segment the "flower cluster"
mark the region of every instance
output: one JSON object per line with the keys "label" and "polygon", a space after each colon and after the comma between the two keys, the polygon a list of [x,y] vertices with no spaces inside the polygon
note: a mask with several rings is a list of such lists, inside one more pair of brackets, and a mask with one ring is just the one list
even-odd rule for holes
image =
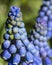
{"label": "flower cluster", "polygon": [[[52,6],[50,0],[48,1],[47,0],[43,2],[43,5],[41,7],[40,11],[39,11],[39,16],[36,18],[36,23],[32,31],[31,31],[31,34],[30,34],[29,39],[31,42],[33,42],[34,45],[39,47],[39,52],[41,57],[43,61],[43,65],[45,64],[45,65],[52,65],[52,60],[51,59],[52,58],[52,49],[49,47],[47,40],[51,38],[51,34],[52,32],[51,32],[51,29],[52,29],[51,25],[52,26],[52,21],[51,20],[52,18],[51,18],[51,12],[52,12],[52,10],[51,9],[52,7],[51,7]],[[48,8],[50,8],[48,9]],[[50,9],[50,10],[49,10]]]}
{"label": "flower cluster", "polygon": [[8,18],[7,18],[5,27],[6,29],[4,36],[3,34],[4,40],[2,46],[3,51],[1,55],[4,60],[8,61],[8,65],[52,65],[52,50],[49,46],[47,40],[51,38],[52,37],[51,32],[52,34],[52,1],[50,0],[44,0],[43,2],[43,6],[42,4],[41,8],[39,12],[39,15],[36,19],[36,24],[35,24],[33,29],[30,33],[30,35],[28,38],[24,23],[23,22],[22,18],[22,14],[20,10],[20,8],[13,6],[11,7],[9,13],[8,14]]}
{"label": "flower cluster", "polygon": [[[34,65],[38,64],[36,65],[40,64],[39,65],[41,64],[42,65],[42,60],[39,53],[39,47],[38,46],[34,46],[34,44],[31,44],[33,43],[29,41],[27,35],[27,34],[24,23],[22,21],[22,15],[20,11],[20,8],[19,8],[12,6],[10,9],[9,14],[8,12],[8,17],[6,23],[6,31],[4,35],[4,41],[2,45],[3,52],[2,53],[2,57],[3,59],[8,61],[8,65],[15,65],[19,64],[26,65],[32,65],[30,64]],[[37,61],[36,62],[36,60],[37,60]]]}

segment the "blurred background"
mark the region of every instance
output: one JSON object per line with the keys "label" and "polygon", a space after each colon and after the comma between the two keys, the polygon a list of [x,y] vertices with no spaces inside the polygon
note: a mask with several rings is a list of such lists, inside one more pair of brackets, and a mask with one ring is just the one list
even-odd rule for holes
{"label": "blurred background", "polygon": [[[5,22],[7,18],[8,12],[10,8],[10,6],[17,6],[21,8],[21,11],[23,15],[23,20],[25,24],[26,29],[28,33],[28,35],[31,28],[32,30],[34,23],[35,25],[35,20],[38,14],[39,8],[40,10],[40,5],[42,4],[42,0],[0,0],[0,53],[2,51],[1,48],[2,41],[3,39],[3,35],[5,28]],[[0,58],[0,65],[7,65],[7,64],[4,60]]]}

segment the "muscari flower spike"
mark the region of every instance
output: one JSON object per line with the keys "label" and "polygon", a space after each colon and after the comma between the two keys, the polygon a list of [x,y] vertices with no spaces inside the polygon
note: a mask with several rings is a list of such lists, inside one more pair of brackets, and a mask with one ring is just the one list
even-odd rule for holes
{"label": "muscari flower spike", "polygon": [[[48,38],[49,40],[52,36],[51,32],[52,34],[52,0],[43,0],[43,5],[42,5],[40,10],[39,13],[38,17],[36,19],[36,24],[35,24],[33,29],[30,33],[29,39],[32,43],[33,42],[34,45],[39,47],[39,52],[42,59],[43,63],[42,65],[52,65],[52,50],[49,46],[47,40],[48,42]],[[49,59],[49,63],[48,61]]]}
{"label": "muscari flower spike", "polygon": [[1,57],[2,55],[2,58],[8,62],[8,65],[21,65],[19,64],[25,65],[23,64],[30,65],[42,65],[42,60],[39,53],[39,47],[38,46],[34,46],[34,44],[28,40],[27,34],[24,23],[22,21],[22,14],[20,10],[20,8],[13,6],[10,8],[10,10],[8,14],[8,18],[7,18],[5,26],[6,30],[4,36],[3,34],[4,41],[2,45],[2,47],[3,51]]}

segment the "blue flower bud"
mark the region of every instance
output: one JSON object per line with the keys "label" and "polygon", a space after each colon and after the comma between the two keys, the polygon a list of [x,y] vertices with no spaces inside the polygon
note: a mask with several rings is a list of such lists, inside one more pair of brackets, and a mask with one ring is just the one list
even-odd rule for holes
{"label": "blue flower bud", "polygon": [[44,16],[43,18],[47,23],[48,19],[48,16]]}
{"label": "blue flower bud", "polygon": [[10,35],[9,34],[5,34],[4,37],[7,41],[8,40]]}
{"label": "blue flower bud", "polygon": [[13,27],[13,33],[17,33],[18,31],[18,27]]}
{"label": "blue flower bud", "polygon": [[2,57],[6,60],[10,59],[11,58],[11,54],[6,50],[5,50],[2,55]]}
{"label": "blue flower bud", "polygon": [[16,54],[13,59],[13,64],[18,65],[19,64],[21,59],[19,54]]}
{"label": "blue flower bud", "polygon": [[40,49],[40,52],[42,57],[46,57],[47,55],[47,54],[43,47]]}
{"label": "blue flower bud", "polygon": [[48,10],[47,13],[47,15],[51,15],[52,11],[50,10]]}
{"label": "blue flower bud", "polygon": [[48,57],[52,58],[52,50],[50,49],[47,51]]}
{"label": "blue flower bud", "polygon": [[30,43],[28,39],[24,39],[26,40],[23,40],[24,45],[27,47],[29,43]]}
{"label": "blue flower bud", "polygon": [[16,46],[19,50],[23,45],[23,44],[21,40],[16,40]]}
{"label": "blue flower bud", "polygon": [[20,53],[21,57],[24,57],[26,55],[26,51],[25,47],[21,47],[20,49]]}
{"label": "blue flower bud", "polygon": [[5,40],[3,44],[3,47],[7,49],[8,48],[9,48],[11,42],[9,40]]}
{"label": "blue flower bud", "polygon": [[19,28],[19,32],[22,36],[23,33],[27,33],[26,32],[25,28],[21,28],[20,30]]}
{"label": "blue flower bud", "polygon": [[48,7],[46,6],[45,6],[41,9],[45,12],[49,11],[48,10]]}
{"label": "blue flower bud", "polygon": [[29,52],[27,52],[26,55],[27,61],[30,62],[28,63],[33,62],[33,55]]}
{"label": "blue flower bud", "polygon": [[51,65],[51,61],[47,56],[45,59],[45,64],[47,65]]}
{"label": "blue flower bud", "polygon": [[16,40],[19,40],[21,37],[19,33],[16,33],[14,36]]}
{"label": "blue flower bud", "polygon": [[40,11],[39,14],[41,17],[44,17],[45,13],[46,12]]}
{"label": "blue flower bud", "polygon": [[35,57],[34,60],[35,64],[38,65],[42,65],[42,59],[39,57]]}
{"label": "blue flower bud", "polygon": [[27,36],[23,34],[22,36],[21,34],[21,40],[24,41],[27,37]]}
{"label": "blue flower bud", "polygon": [[39,17],[37,17],[36,20],[38,22],[40,22],[41,18]]}
{"label": "blue flower bud", "polygon": [[27,47],[29,51],[31,51],[35,48],[33,44],[29,43],[29,45]]}
{"label": "blue flower bud", "polygon": [[16,53],[17,50],[14,44],[12,44],[9,49],[9,50],[11,54]]}

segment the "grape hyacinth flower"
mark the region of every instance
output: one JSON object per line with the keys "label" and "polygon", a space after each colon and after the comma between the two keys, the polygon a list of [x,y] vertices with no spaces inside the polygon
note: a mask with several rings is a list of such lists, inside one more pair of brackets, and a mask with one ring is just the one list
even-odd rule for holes
{"label": "grape hyacinth flower", "polygon": [[[52,65],[51,60],[52,62],[52,50],[49,46],[47,40],[51,38],[52,36],[51,32],[52,34],[52,8],[51,10],[52,6],[51,8],[52,4],[51,5],[52,1],[50,0],[44,0],[43,2],[43,6],[42,4],[41,8],[39,12],[39,15],[36,19],[36,24],[34,26],[33,30],[30,32],[29,39],[34,45],[34,46],[38,46],[39,48],[39,53],[42,59],[42,61],[43,65],[45,64],[46,65]],[[48,61],[49,61],[49,62],[48,63]]]}
{"label": "grape hyacinth flower", "polygon": [[[34,58],[36,58],[36,56],[38,60],[36,61],[37,63],[37,65],[41,65],[40,64],[42,65],[42,60],[39,53],[39,48],[37,45],[37,47],[33,45],[35,44],[31,44],[33,43],[29,41],[27,35],[27,34],[24,23],[21,21],[23,21],[22,18],[22,14],[20,10],[20,8],[13,6],[10,8],[9,14],[8,12],[8,17],[6,21],[6,26],[5,24],[6,31],[3,37],[4,37],[4,41],[2,45],[2,49],[3,49],[2,55],[1,55],[3,59],[8,61],[8,65],[17,65],[21,64],[24,65],[24,64],[28,65],[33,64],[31,65],[36,65]],[[40,60],[41,58],[41,62]]]}

